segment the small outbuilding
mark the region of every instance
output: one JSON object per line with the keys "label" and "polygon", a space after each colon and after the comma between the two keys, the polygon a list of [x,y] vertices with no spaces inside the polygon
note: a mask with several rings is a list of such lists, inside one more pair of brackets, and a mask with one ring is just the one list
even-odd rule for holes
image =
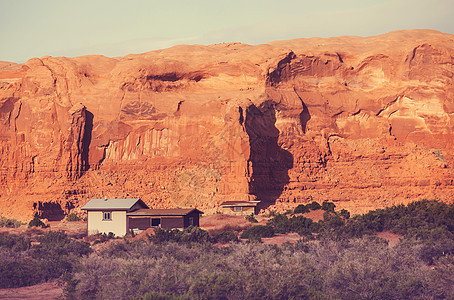
{"label": "small outbuilding", "polygon": [[262,201],[226,201],[222,203],[221,202],[220,206],[223,210],[222,212],[225,214],[244,215],[257,214],[257,205]]}
{"label": "small outbuilding", "polygon": [[156,227],[158,226],[164,229],[180,228],[181,229],[191,226],[199,226],[199,219],[202,212],[197,209],[141,209],[127,214],[129,221],[129,229],[136,231],[144,230],[150,227]]}
{"label": "small outbuilding", "polygon": [[192,225],[199,226],[199,216],[204,213],[196,209],[150,209],[140,198],[131,198],[127,199],[92,199],[81,208],[87,211],[88,234],[107,233],[111,232],[118,236],[123,236],[132,230],[135,232],[144,230],[151,227],[160,227],[165,229],[178,228],[186,228]]}

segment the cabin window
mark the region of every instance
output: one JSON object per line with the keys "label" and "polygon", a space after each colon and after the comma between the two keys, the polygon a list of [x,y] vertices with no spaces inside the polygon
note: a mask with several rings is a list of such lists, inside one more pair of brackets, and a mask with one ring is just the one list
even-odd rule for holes
{"label": "cabin window", "polygon": [[194,217],[189,217],[189,226],[194,226]]}
{"label": "cabin window", "polygon": [[243,207],[234,207],[234,211],[236,212],[240,212],[243,211]]}
{"label": "cabin window", "polygon": [[152,218],[151,221],[151,226],[160,226],[161,220],[158,218]]}
{"label": "cabin window", "polygon": [[103,212],[103,221],[110,221],[112,220],[111,216],[111,212]]}

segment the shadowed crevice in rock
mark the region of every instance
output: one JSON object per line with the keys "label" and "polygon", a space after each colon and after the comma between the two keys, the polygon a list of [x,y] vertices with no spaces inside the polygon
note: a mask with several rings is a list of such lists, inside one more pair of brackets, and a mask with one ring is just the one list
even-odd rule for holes
{"label": "shadowed crevice in rock", "polygon": [[91,143],[93,126],[94,115],[90,111],[86,110],[85,115],[86,115],[84,131],[82,140],[81,151],[81,166],[82,174],[90,168],[89,159],[89,148]]}
{"label": "shadowed crevice in rock", "polygon": [[303,101],[300,102],[302,102],[303,110],[300,114],[299,116],[302,129],[302,130],[305,135],[307,128],[307,124],[308,122],[311,118],[311,116],[307,107]]}
{"label": "shadowed crevice in rock", "polygon": [[254,105],[249,106],[246,111],[245,124],[246,131],[249,137],[250,151],[250,161],[252,168],[251,180],[249,184],[249,192],[263,202],[258,205],[260,209],[265,208],[275,203],[276,199],[281,195],[285,185],[289,183],[289,179],[288,170],[293,167],[293,157],[291,153],[281,148],[278,143],[280,131],[275,127],[276,119],[276,115],[275,103],[272,101],[266,101],[258,107]]}
{"label": "shadowed crevice in rock", "polygon": [[50,221],[61,221],[65,216],[65,214],[60,204],[55,202],[43,202],[39,201],[34,203],[33,204],[33,208],[35,211],[35,216],[37,216],[42,219],[46,219]]}

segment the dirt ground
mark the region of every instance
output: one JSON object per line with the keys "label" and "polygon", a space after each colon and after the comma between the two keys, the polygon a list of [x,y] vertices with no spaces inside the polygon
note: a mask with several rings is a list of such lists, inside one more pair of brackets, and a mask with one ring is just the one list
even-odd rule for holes
{"label": "dirt ground", "polygon": [[384,239],[388,241],[388,245],[391,247],[392,247],[396,246],[401,238],[403,238],[403,236],[386,231],[384,232],[380,232],[375,235],[377,236]]}
{"label": "dirt ground", "polygon": [[31,236],[44,233],[48,231],[57,231],[61,230],[65,231],[68,236],[75,238],[81,238],[87,235],[87,222],[81,221],[73,222],[69,222],[64,220],[62,221],[52,221],[47,223],[48,227],[44,228],[37,227],[29,228],[26,224],[18,228],[10,228],[0,227],[0,233],[5,232],[12,234],[23,234]]}
{"label": "dirt ground", "polygon": [[62,287],[57,285],[56,281],[52,281],[54,282],[49,282],[31,286],[26,287],[5,289],[0,289],[0,299],[7,299],[11,300],[22,299],[33,299],[46,300],[55,299],[60,296],[61,296],[63,292]]}

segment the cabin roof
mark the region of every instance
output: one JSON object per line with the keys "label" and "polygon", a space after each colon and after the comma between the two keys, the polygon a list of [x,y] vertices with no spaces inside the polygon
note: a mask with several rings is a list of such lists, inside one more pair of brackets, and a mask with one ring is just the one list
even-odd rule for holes
{"label": "cabin roof", "polygon": [[197,213],[202,214],[204,213],[199,210],[194,208],[191,208],[187,209],[140,209],[133,212],[130,212],[126,214],[129,216],[183,216],[187,215],[192,212],[199,212]]}
{"label": "cabin roof", "polygon": [[92,199],[84,205],[81,209],[86,210],[128,210],[132,208],[136,203],[140,203],[144,207],[148,207],[141,199],[137,198],[132,198],[122,199],[116,198],[118,199]]}
{"label": "cabin roof", "polygon": [[226,201],[220,204],[221,207],[244,207],[253,206],[257,206],[258,203],[260,203],[260,201]]}

